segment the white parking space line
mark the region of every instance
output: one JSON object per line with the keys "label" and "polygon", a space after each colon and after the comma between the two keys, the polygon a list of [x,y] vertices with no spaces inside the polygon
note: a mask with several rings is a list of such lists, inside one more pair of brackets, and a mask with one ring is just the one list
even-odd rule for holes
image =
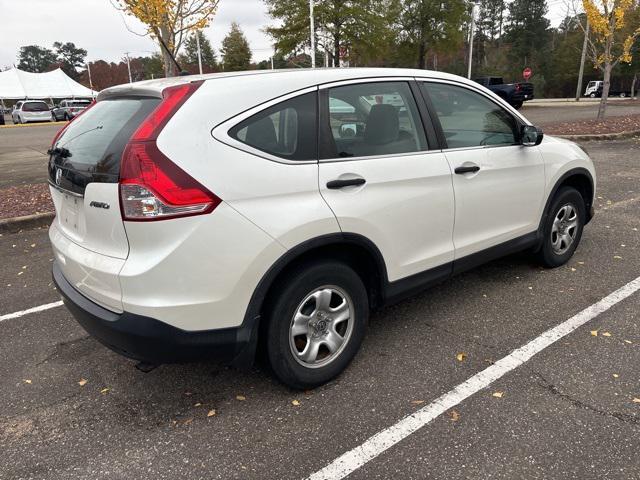
{"label": "white parking space line", "polygon": [[504,357],[491,366],[480,372],[423,408],[404,418],[397,423],[377,433],[358,446],[342,455],[320,470],[309,476],[307,480],[335,480],[342,479],[433,420],[437,417],[529,360],[535,355],[626,298],[640,290],[640,276],[619,289],[555,327],[548,330],[533,340]]}
{"label": "white parking space line", "polygon": [[63,305],[63,301],[54,302],[38,306],[25,310],[20,311],[0,316],[0,322],[6,320],[17,318],[33,313],[39,312],[58,307]]}

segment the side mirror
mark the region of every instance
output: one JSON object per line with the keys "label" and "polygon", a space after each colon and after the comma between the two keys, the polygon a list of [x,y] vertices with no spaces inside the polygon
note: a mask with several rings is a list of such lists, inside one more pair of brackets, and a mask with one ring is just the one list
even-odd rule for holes
{"label": "side mirror", "polygon": [[538,127],[530,125],[524,125],[521,130],[521,144],[524,146],[535,146],[539,145],[542,141],[544,136],[543,131]]}

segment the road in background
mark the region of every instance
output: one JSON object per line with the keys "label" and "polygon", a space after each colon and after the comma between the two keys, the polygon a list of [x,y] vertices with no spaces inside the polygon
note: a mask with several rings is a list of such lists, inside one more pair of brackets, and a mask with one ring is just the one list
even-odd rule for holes
{"label": "road in background", "polygon": [[[0,322],[0,478],[61,479],[127,478],[146,479],[299,479],[313,473],[378,432],[425,405],[550,328],[561,323],[640,275],[640,145],[636,139],[616,142],[589,142],[588,147],[599,174],[595,219],[586,227],[581,245],[567,266],[551,270],[539,268],[523,254],[496,261],[454,278],[425,293],[374,314],[361,351],[346,372],[336,380],[311,392],[294,392],[277,383],[261,365],[245,373],[209,363],[162,366],[146,374],[134,369],[134,363],[106,349],[86,334],[63,306]],[[636,293],[432,422],[353,473],[355,479],[561,478],[640,479],[640,405],[632,400],[640,397],[640,295]],[[0,284],[3,288],[0,316],[59,300],[50,280],[52,255],[45,228],[0,237]]]}

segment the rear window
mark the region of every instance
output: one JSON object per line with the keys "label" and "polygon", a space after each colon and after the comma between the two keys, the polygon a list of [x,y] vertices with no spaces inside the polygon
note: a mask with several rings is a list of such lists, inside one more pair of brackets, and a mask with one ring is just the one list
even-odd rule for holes
{"label": "rear window", "polygon": [[25,102],[22,107],[22,111],[29,112],[37,112],[48,111],[49,109],[48,105],[44,102]]}
{"label": "rear window", "polygon": [[67,105],[69,107],[75,107],[86,108],[89,104],[91,102],[85,101],[78,101],[76,102],[68,102]]}
{"label": "rear window", "polygon": [[49,163],[49,178],[52,183],[72,192],[83,194],[87,184],[92,182],[109,183],[118,183],[122,153],[129,139],[136,129],[160,102],[160,98],[136,97],[128,97],[100,101],[72,122],[58,140],[51,151]]}

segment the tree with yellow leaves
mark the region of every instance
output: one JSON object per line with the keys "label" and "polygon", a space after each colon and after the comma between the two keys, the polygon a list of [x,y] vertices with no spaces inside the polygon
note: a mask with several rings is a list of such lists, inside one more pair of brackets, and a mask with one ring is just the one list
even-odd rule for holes
{"label": "tree with yellow leaves", "polygon": [[192,31],[200,30],[208,26],[217,9],[219,0],[114,0],[114,5],[126,14],[135,17],[147,26],[146,34],[151,36],[158,44],[161,50],[166,76],[172,76],[176,74],[174,59],[188,33]]}
{"label": "tree with yellow leaves", "polygon": [[602,122],[605,116],[611,78],[611,72],[619,62],[630,63],[632,59],[631,49],[640,35],[640,23],[637,15],[634,15],[639,7],[639,0],[582,0],[583,5],[591,31],[588,41],[590,56],[593,64],[603,72],[603,87],[597,119]]}

